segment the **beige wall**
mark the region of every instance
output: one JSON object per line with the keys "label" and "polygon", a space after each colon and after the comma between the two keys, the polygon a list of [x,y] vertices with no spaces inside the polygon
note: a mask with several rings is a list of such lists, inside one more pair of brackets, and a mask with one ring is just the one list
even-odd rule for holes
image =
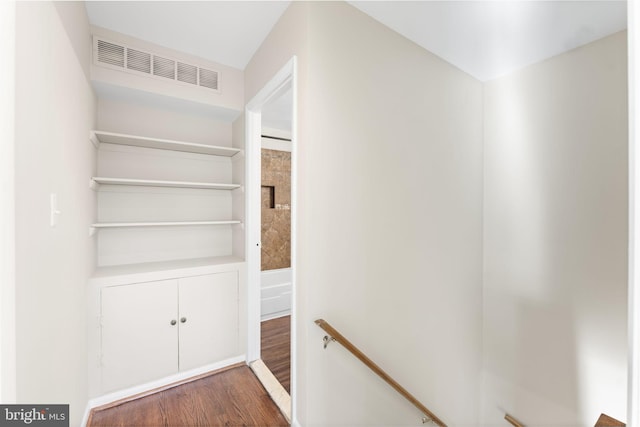
{"label": "beige wall", "polygon": [[[95,99],[88,81],[89,56],[91,51],[88,21],[83,3],[19,2],[17,8],[16,35],[17,51],[16,68],[15,149],[16,221],[16,267],[17,401],[27,403],[70,403],[71,425],[79,425],[87,402],[87,345],[86,292],[87,280],[93,269],[95,252],[88,230],[94,215],[94,196],[88,185],[95,162],[92,144],[88,140],[88,134],[95,121]],[[49,193],[58,193],[61,214],[56,229],[49,226]]]}
{"label": "beige wall", "polygon": [[483,342],[484,352],[483,422],[489,426],[499,423],[506,409],[527,425],[593,425],[601,411],[622,420],[626,419],[627,237],[627,136],[626,33],[622,32],[485,84],[484,284]]}
{"label": "beige wall", "polygon": [[294,53],[299,55],[298,202],[298,232],[297,269],[299,385],[297,408],[299,421],[306,426],[419,424],[422,415],[338,346],[322,349],[323,332],[312,323],[318,316],[326,318],[451,425],[477,423],[481,346],[482,84],[344,3],[293,4],[245,71],[247,96],[251,97]]}
{"label": "beige wall", "polygon": [[[307,180],[303,181],[308,198],[308,216],[301,219],[301,227],[310,230],[299,255],[314,261],[312,268],[300,274],[308,288],[309,319],[322,316],[341,329],[429,407],[451,425],[475,424],[477,416],[481,342],[482,134],[482,84],[346,4],[315,4],[310,15],[309,138],[299,144],[307,144]],[[319,344],[323,333],[314,327],[310,335],[308,362],[316,370],[308,370],[312,400],[318,402],[309,418],[319,426],[334,419],[329,408],[337,408],[348,422],[374,424],[414,423],[420,415],[356,362],[337,351],[325,352]]]}
{"label": "beige wall", "polygon": [[4,142],[0,144],[0,206],[4,207],[0,211],[0,402],[10,403],[15,402],[16,385],[15,380],[15,286],[15,229],[14,140],[15,86],[15,35],[16,17],[15,2],[0,2],[0,55],[3,59],[0,63],[0,99],[0,140]]}

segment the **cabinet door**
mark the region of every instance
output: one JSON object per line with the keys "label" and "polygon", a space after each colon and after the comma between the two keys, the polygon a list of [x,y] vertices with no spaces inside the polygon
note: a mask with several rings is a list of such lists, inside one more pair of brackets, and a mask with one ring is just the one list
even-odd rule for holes
{"label": "cabinet door", "polygon": [[[101,295],[102,319],[102,391],[106,392],[144,383],[177,372],[178,368],[178,355],[177,346],[178,340],[177,293],[178,285],[176,280],[168,280],[104,288]],[[176,321],[175,325],[170,324],[172,320]]]}
{"label": "cabinet door", "polygon": [[180,321],[179,338],[180,370],[186,370],[223,360],[230,357],[238,355],[239,325],[238,312],[238,272],[227,272],[215,274],[184,278],[179,279],[179,305]]}

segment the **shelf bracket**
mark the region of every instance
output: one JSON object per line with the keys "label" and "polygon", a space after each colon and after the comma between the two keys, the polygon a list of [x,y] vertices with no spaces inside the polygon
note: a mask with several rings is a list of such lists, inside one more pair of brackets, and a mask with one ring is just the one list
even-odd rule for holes
{"label": "shelf bracket", "polygon": [[89,138],[90,142],[94,145],[96,149],[99,148],[100,143],[95,133],[96,132],[90,131],[89,134]]}

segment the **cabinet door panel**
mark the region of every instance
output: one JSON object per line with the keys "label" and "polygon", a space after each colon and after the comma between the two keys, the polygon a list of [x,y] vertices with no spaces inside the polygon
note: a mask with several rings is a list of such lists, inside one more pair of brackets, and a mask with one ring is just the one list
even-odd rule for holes
{"label": "cabinet door panel", "polygon": [[215,274],[185,278],[179,279],[179,312],[181,320],[185,319],[185,323],[180,323],[179,336],[179,360],[180,370],[191,369],[238,355],[238,272],[227,272]]}
{"label": "cabinet door panel", "polygon": [[144,383],[177,372],[178,368],[177,344],[178,340],[178,324],[171,325],[172,320],[178,321],[176,300],[178,287],[176,280],[168,280],[104,288],[101,295],[102,315],[102,391],[106,392]]}

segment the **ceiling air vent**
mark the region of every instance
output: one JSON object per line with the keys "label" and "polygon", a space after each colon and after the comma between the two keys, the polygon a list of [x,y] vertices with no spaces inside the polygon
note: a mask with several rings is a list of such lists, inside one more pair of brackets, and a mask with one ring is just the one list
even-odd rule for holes
{"label": "ceiling air vent", "polygon": [[169,79],[179,84],[187,84],[219,91],[219,71],[201,68],[196,65],[180,61],[176,59],[157,55],[152,52],[135,49],[122,44],[110,41],[94,36],[94,60],[96,65],[154,78]]}
{"label": "ceiling air vent", "polygon": [[218,90],[218,72],[201,68],[199,68],[199,85],[205,87],[216,90]]}
{"label": "ceiling air vent", "polygon": [[100,62],[120,67],[124,67],[125,59],[124,53],[125,49],[124,47],[116,44],[107,42],[103,40],[98,40],[97,46],[98,60]]}
{"label": "ceiling air vent", "polygon": [[153,58],[153,75],[159,76],[171,79],[175,79],[175,61],[165,58],[154,55]]}
{"label": "ceiling air vent", "polygon": [[151,74],[151,55],[148,53],[129,48],[127,50],[127,68],[133,70],[148,74]]}
{"label": "ceiling air vent", "polygon": [[186,64],[178,61],[177,66],[177,80],[195,85],[197,85],[197,67],[192,65]]}

